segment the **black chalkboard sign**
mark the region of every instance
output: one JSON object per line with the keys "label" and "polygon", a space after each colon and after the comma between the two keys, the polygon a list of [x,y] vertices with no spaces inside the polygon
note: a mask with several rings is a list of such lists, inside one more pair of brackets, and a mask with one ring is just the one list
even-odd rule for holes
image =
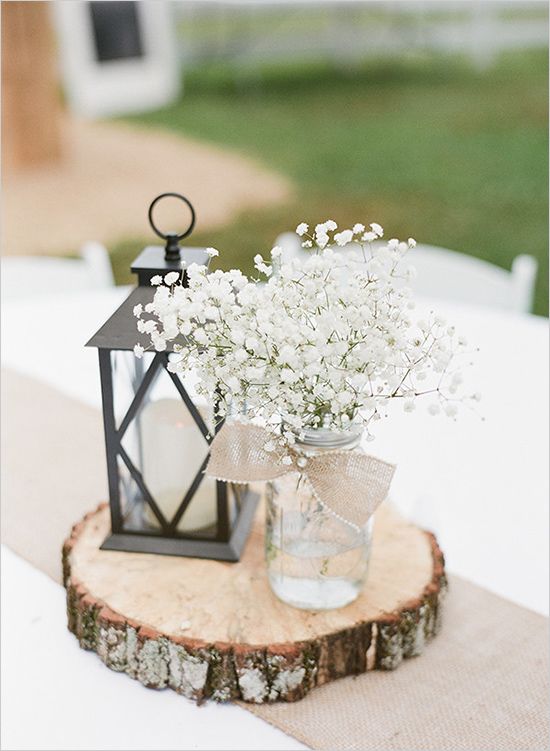
{"label": "black chalkboard sign", "polygon": [[89,2],[92,23],[95,52],[95,57],[98,62],[140,58],[144,56],[144,52],[140,22],[137,7],[138,3],[130,0],[120,1],[116,0],[100,1]]}

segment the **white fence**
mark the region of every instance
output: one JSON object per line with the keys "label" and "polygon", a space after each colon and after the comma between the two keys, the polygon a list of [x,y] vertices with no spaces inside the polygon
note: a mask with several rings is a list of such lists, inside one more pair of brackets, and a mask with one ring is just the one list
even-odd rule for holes
{"label": "white fence", "polygon": [[388,1],[282,0],[278,2],[257,0],[216,2],[184,0],[174,3],[178,25],[180,54],[187,70],[204,63],[219,62],[241,65],[320,58],[343,62],[352,62],[371,57],[389,57],[420,50],[466,54],[479,67],[489,66],[502,50],[548,46],[548,11],[546,2],[486,0],[464,1],[416,0]]}

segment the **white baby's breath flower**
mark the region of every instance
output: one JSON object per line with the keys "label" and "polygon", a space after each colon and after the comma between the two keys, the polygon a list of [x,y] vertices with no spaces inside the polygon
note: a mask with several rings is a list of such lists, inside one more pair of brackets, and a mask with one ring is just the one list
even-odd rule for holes
{"label": "white baby's breath flower", "polygon": [[411,237],[409,237],[407,241],[409,248],[414,248],[417,244],[415,239]]}
{"label": "white baby's breath flower", "polygon": [[327,232],[326,224],[318,224],[315,228],[315,237],[316,243],[320,248],[324,248],[328,243],[329,238]]}
{"label": "white baby's breath flower", "polygon": [[327,234],[317,234],[316,236],[316,240],[318,247],[322,249],[326,247],[328,245],[329,239]]}
{"label": "white baby's breath flower", "polygon": [[208,247],[205,251],[209,258],[219,257],[219,251],[216,249],[212,247]]}
{"label": "white baby's breath flower", "polygon": [[138,343],[138,344],[135,345],[133,350],[136,357],[136,358],[140,359],[142,358],[145,351],[144,347]]}
{"label": "white baby's breath flower", "polygon": [[154,347],[157,352],[165,351],[167,348],[167,343],[163,336],[157,335],[156,336],[154,332],[151,336],[152,343]]}
{"label": "white baby's breath flower", "polygon": [[194,333],[194,339],[200,344],[205,345],[209,342],[207,333],[202,329],[197,329]]}
{"label": "white baby's breath flower", "polygon": [[332,220],[328,220],[325,222],[325,226],[328,231],[333,231],[337,229],[337,223]]}
{"label": "white baby's breath flower", "polygon": [[352,230],[345,230],[341,232],[334,235],[334,239],[339,246],[344,246],[353,240],[353,234]]}
{"label": "white baby's breath flower", "polygon": [[133,315],[138,318],[140,317],[143,311],[143,306],[140,302],[139,304],[135,305],[133,309]]}
{"label": "white baby's breath flower", "polygon": [[151,279],[150,281],[151,285],[156,286],[161,285],[163,280],[161,276],[159,275],[154,275]]}
{"label": "white baby's breath flower", "polygon": [[179,272],[172,271],[172,272],[167,273],[164,278],[165,284],[170,285],[174,284],[179,280],[180,276]]}
{"label": "white baby's breath flower", "polygon": [[143,333],[146,333],[151,335],[156,332],[158,324],[155,320],[151,319],[147,321],[138,320],[137,325],[138,330]]}
{"label": "white baby's breath flower", "polygon": [[369,225],[372,230],[376,235],[376,236],[380,238],[383,237],[384,231],[381,225],[377,223],[370,223],[370,225]]}
{"label": "white baby's breath flower", "polygon": [[445,414],[449,417],[455,417],[458,411],[457,406],[453,403],[447,403],[444,408]]}
{"label": "white baby's breath flower", "polygon": [[272,259],[276,259],[281,257],[282,253],[282,248],[278,246],[274,246],[271,251],[271,255]]}
{"label": "white baby's breath flower", "polygon": [[309,228],[307,223],[301,222],[303,223],[298,224],[295,231],[299,236],[303,236],[307,232]]}
{"label": "white baby's breath flower", "polygon": [[374,232],[368,231],[363,234],[363,235],[361,239],[364,241],[368,242],[372,242],[377,239],[378,236]]}
{"label": "white baby's breath flower", "polygon": [[364,225],[360,223],[356,223],[353,227],[353,234],[359,234],[364,232],[365,231],[365,227]]}

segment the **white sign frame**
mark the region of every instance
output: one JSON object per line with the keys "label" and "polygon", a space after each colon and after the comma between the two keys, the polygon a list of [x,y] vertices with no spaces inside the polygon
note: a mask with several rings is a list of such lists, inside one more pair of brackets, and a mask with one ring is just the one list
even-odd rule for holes
{"label": "white sign frame", "polygon": [[83,0],[71,1],[59,0],[52,4],[59,45],[61,73],[69,106],[75,114],[96,118],[124,114],[158,108],[170,103],[179,95],[181,87],[181,75],[176,46],[174,23],[170,1],[139,0],[136,4],[143,47],[143,57],[99,62],[96,58],[91,14],[88,3]]}

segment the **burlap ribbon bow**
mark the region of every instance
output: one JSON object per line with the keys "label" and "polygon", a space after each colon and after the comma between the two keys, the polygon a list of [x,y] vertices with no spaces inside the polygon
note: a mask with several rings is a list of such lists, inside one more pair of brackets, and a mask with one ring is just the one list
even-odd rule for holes
{"label": "burlap ribbon bow", "polygon": [[227,482],[242,483],[273,480],[290,472],[300,472],[305,475],[317,499],[331,511],[345,520],[357,526],[363,526],[386,496],[395,470],[395,466],[368,455],[359,450],[330,450],[308,458],[297,450],[287,451],[282,449],[267,451],[264,446],[272,437],[267,431],[259,427],[240,423],[226,423],[214,439],[210,448],[210,457],[205,473],[209,477]]}

